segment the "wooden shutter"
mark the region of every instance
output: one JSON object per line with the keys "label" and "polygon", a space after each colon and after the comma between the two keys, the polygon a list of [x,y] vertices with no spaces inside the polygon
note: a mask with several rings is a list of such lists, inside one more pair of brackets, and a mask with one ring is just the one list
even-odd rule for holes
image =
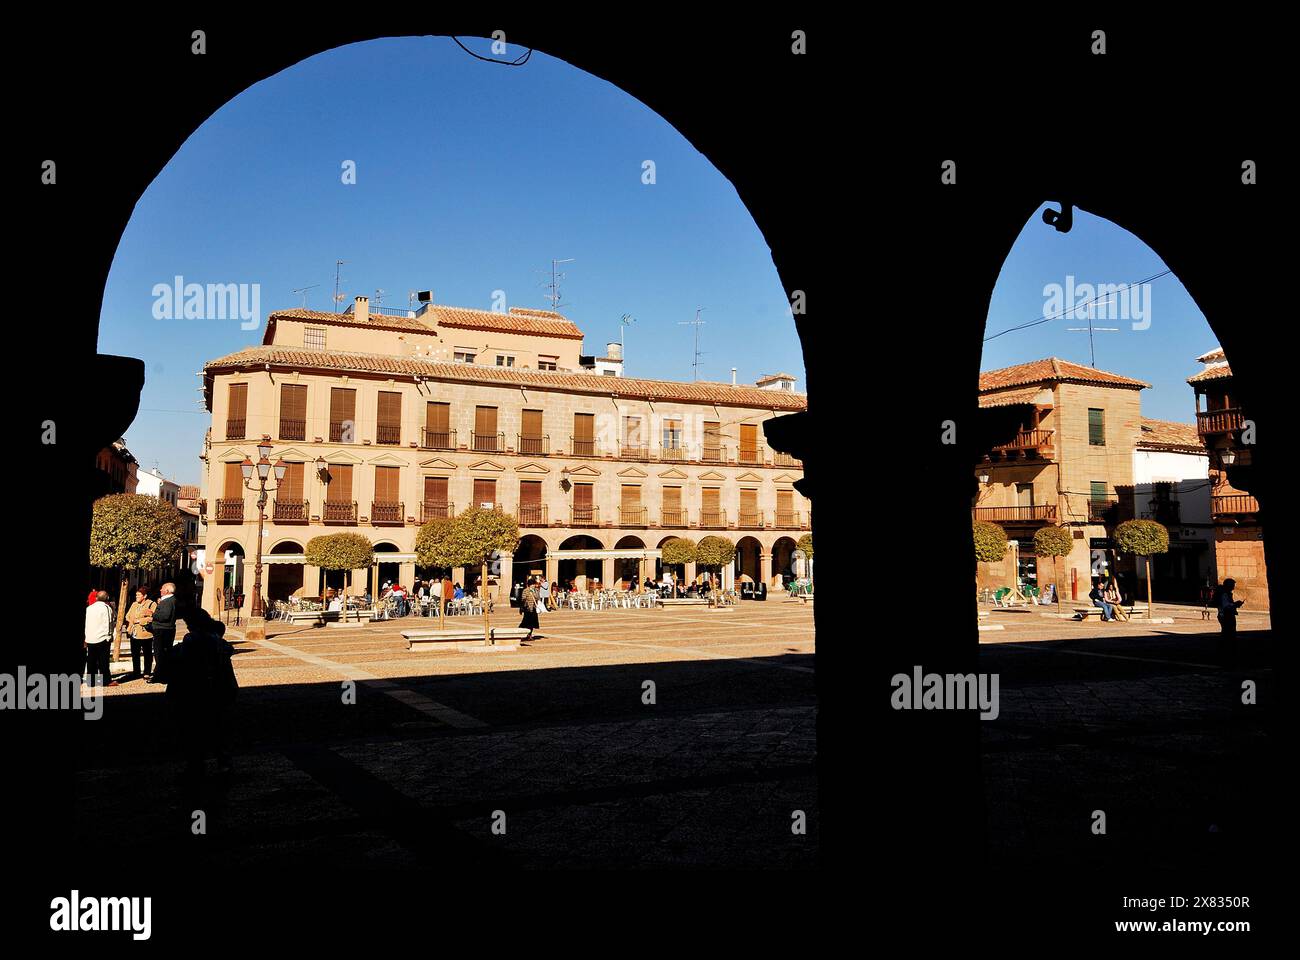
{"label": "wooden shutter", "polygon": [[538,438],[542,436],[542,410],[536,410],[526,409],[522,411],[522,436],[529,438]]}
{"label": "wooden shutter", "polygon": [[641,485],[625,484],[621,488],[621,506],[626,510],[633,510],[638,509],[641,505]]}
{"label": "wooden shutter", "polygon": [[756,458],[758,446],[756,424],[739,424],[741,459],[751,463]]}
{"label": "wooden shutter", "polygon": [[355,440],[355,389],[349,388],[332,387],[330,397],[330,442],[343,442],[344,423],[350,423],[352,439]]}
{"label": "wooden shutter", "polygon": [[375,488],[374,501],[384,503],[394,503],[400,500],[399,488],[400,480],[399,466],[375,466]]}
{"label": "wooden shutter", "polygon": [[234,383],[229,385],[226,439],[243,439],[246,434],[247,397],[247,383]]}
{"label": "wooden shutter", "polygon": [[475,478],[473,482],[473,506],[478,507],[485,503],[496,504],[496,481],[492,479]]}
{"label": "wooden shutter", "polygon": [[426,410],[424,446],[428,447],[443,448],[451,446],[450,433],[450,404],[446,402],[431,402],[426,403]]}
{"label": "wooden shutter", "polygon": [[793,491],[789,490],[783,490],[777,489],[777,511],[783,513],[789,513],[793,512]]}
{"label": "wooden shutter", "polygon": [[589,483],[576,483],[573,488],[574,494],[574,503],[575,507],[591,508],[593,500],[593,485]]}
{"label": "wooden shutter", "polygon": [[227,462],[224,466],[224,497],[228,499],[243,498],[243,479],[240,462]]}
{"label": "wooden shutter", "polygon": [[281,393],[279,432],[280,439],[289,440],[305,440],[307,408],[307,386],[303,384],[281,384]]}
{"label": "wooden shutter", "polygon": [[497,432],[497,408],[490,406],[477,406],[475,413],[475,432],[483,436],[495,436]]}
{"label": "wooden shutter", "polygon": [[424,498],[425,502],[446,503],[448,494],[448,477],[424,477]]}
{"label": "wooden shutter", "polygon": [[387,444],[400,444],[401,405],[401,394],[396,392],[381,391],[378,395],[376,443]]}
{"label": "wooden shutter", "polygon": [[758,510],[758,506],[757,499],[758,491],[754,489],[740,489],[740,509],[742,514],[751,515],[756,514]]}
{"label": "wooden shutter", "polygon": [[304,462],[288,462],[286,466],[285,477],[280,481],[277,493],[277,499],[288,501],[304,501]]}
{"label": "wooden shutter", "polygon": [[674,511],[679,510],[681,506],[681,487],[664,487],[662,493],[662,506],[665,511],[671,510]]}
{"label": "wooden shutter", "polygon": [[330,480],[327,486],[326,500],[333,503],[352,502],[352,488],[353,464],[330,464],[328,468]]}
{"label": "wooden shutter", "polygon": [[539,506],[541,503],[541,481],[520,481],[520,504],[523,506]]}
{"label": "wooden shutter", "polygon": [[720,488],[702,488],[702,509],[708,512],[717,512],[720,507]]}
{"label": "wooden shutter", "polygon": [[1088,421],[1089,441],[1090,445],[1105,445],[1104,409],[1090,408],[1088,412]]}

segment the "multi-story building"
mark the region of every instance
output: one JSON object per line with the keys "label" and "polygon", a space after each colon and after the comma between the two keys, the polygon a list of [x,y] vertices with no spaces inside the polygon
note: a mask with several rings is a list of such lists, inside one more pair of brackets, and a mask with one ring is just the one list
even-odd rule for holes
{"label": "multi-story building", "polygon": [[126,447],[124,440],[120,439],[99,451],[96,460],[97,481],[98,485],[96,496],[120,493],[135,493],[137,486],[138,462]]}
{"label": "multi-story building", "polygon": [[[770,583],[788,570],[798,537],[809,528],[809,504],[792,485],[803,476],[800,462],[765,447],[762,424],[767,418],[805,409],[807,397],[791,389],[787,374],[765,379],[764,386],[638,379],[621,376],[621,351],[608,349],[602,359],[581,353],[582,332],[562,314],[539,310],[482,311],[425,303],[417,310],[372,310],[362,296],[343,314],[288,309],[270,315],[262,344],[206,363],[203,392],[213,419],[204,448],[203,503],[208,564],[224,563],[226,575],[206,578],[204,601],[211,607],[218,584],[251,590],[251,571],[241,569],[257,543],[256,494],[245,487],[239,466],[265,435],[288,470],[266,506],[264,596],[275,600],[296,591],[318,596],[327,574],[305,564],[304,544],[315,535],[349,529],[369,536],[382,563],[352,575],[358,589],[391,580],[406,583],[435,572],[418,568],[414,545],[420,525],[473,505],[502,510],[518,517],[522,538],[514,557],[502,560],[499,583],[504,586],[535,570],[556,581],[586,577],[607,582],[658,569],[657,550],[668,538],[722,534],[737,543],[736,571]],[[471,586],[477,571],[455,570],[454,579]]]}
{"label": "multi-story building", "polygon": [[[1214,526],[1211,521],[1211,487],[1208,456],[1198,434],[1197,425],[1143,418],[1140,436],[1134,454],[1133,516],[1160,522],[1169,530],[1170,546],[1168,553],[1152,557],[1153,595],[1162,600],[1197,601],[1201,587],[1210,583],[1214,575]],[[1146,563],[1137,563],[1138,595],[1145,596]]]}
{"label": "multi-story building", "polygon": [[152,470],[144,471],[137,473],[137,485],[136,492],[144,495],[153,496],[175,505],[177,504],[180,488],[179,484],[164,477],[156,467]]}
{"label": "multi-story building", "polygon": [[1240,404],[1234,387],[1232,370],[1222,349],[1216,348],[1197,358],[1205,368],[1187,380],[1195,392],[1198,433],[1208,453],[1212,488],[1211,509],[1214,527],[1216,574],[1218,582],[1231,577],[1237,582],[1236,597],[1247,601],[1252,609],[1268,609],[1269,598],[1264,550],[1264,532],[1259,503],[1250,493],[1252,466],[1253,430],[1248,411]]}
{"label": "multi-story building", "polygon": [[980,374],[976,441],[981,458],[975,470],[980,482],[973,510],[974,518],[1003,525],[1012,546],[1002,563],[979,563],[978,586],[995,588],[1018,582],[1028,585],[1045,585],[1053,580],[1054,561],[1035,555],[1033,535],[1042,525],[1061,525],[1071,530],[1075,548],[1058,562],[1062,597],[1086,597],[1091,576],[1114,569],[1115,557],[1110,537],[1115,525],[1131,515],[1135,449],[1141,436],[1140,391],[1150,384],[1052,357]]}

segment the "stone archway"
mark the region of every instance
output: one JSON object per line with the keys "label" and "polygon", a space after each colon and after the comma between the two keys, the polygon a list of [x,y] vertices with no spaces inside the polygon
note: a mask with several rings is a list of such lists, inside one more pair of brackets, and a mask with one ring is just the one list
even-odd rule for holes
{"label": "stone archway", "polygon": [[[266,599],[271,602],[288,600],[290,596],[305,592],[303,562],[284,563],[273,561],[265,565],[266,575]],[[295,540],[284,540],[273,546],[268,555],[272,557],[283,555],[302,555],[303,546]]]}

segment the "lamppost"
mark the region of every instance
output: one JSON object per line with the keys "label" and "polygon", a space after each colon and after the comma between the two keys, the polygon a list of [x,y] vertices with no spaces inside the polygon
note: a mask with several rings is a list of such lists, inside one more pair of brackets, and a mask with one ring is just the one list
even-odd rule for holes
{"label": "lamppost", "polygon": [[259,458],[255,465],[247,456],[240,466],[246,488],[252,490],[255,471],[259,494],[257,502],[258,525],[253,586],[254,594],[247,633],[247,639],[264,639],[264,612],[262,602],[262,562],[264,526],[264,512],[268,497],[267,482],[273,469],[278,490],[287,468],[281,457],[273,466],[268,458],[272,448],[271,438],[265,434],[257,447]]}

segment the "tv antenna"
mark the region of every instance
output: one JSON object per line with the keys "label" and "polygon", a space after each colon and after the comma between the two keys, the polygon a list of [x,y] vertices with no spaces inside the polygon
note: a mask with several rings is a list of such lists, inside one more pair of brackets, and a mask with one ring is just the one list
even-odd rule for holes
{"label": "tv antenna", "polygon": [[382,303],[383,297],[385,293],[384,289],[376,288],[374,297],[376,306],[380,306]]}
{"label": "tv antenna", "polygon": [[635,318],[625,312],[620,319],[620,345],[622,348],[624,341],[624,331],[627,326],[635,322]]}
{"label": "tv antenna", "polygon": [[1099,332],[1118,332],[1120,328],[1114,327],[1095,327],[1092,323],[1092,310],[1088,309],[1087,313],[1089,326],[1085,327],[1067,328],[1067,332],[1082,332],[1086,331],[1089,335],[1090,358],[1092,367],[1096,370],[1095,349],[1093,335],[1094,331]]}
{"label": "tv antenna", "polygon": [[314,284],[304,287],[295,289],[291,291],[294,294],[302,294],[302,308],[307,309],[307,291],[315,288],[319,286],[319,284]]}
{"label": "tv antenna", "polygon": [[341,266],[348,261],[337,259],[336,264],[335,291],[333,297],[335,308],[335,312],[340,312],[339,308],[345,296],[340,292],[340,276]]}
{"label": "tv antenna", "polygon": [[545,286],[550,292],[544,295],[544,299],[551,301],[552,311],[557,312],[560,307],[566,305],[561,303],[560,282],[566,277],[565,273],[558,271],[558,264],[575,262],[575,258],[551,259],[551,282]]}
{"label": "tv antenna", "polygon": [[700,319],[700,314],[703,308],[697,308],[695,319],[691,321],[679,321],[679,325],[691,325],[695,327],[694,338],[694,356],[692,365],[693,369],[693,380],[698,381],[698,363],[699,359],[702,354],[699,348],[699,327],[706,322]]}

